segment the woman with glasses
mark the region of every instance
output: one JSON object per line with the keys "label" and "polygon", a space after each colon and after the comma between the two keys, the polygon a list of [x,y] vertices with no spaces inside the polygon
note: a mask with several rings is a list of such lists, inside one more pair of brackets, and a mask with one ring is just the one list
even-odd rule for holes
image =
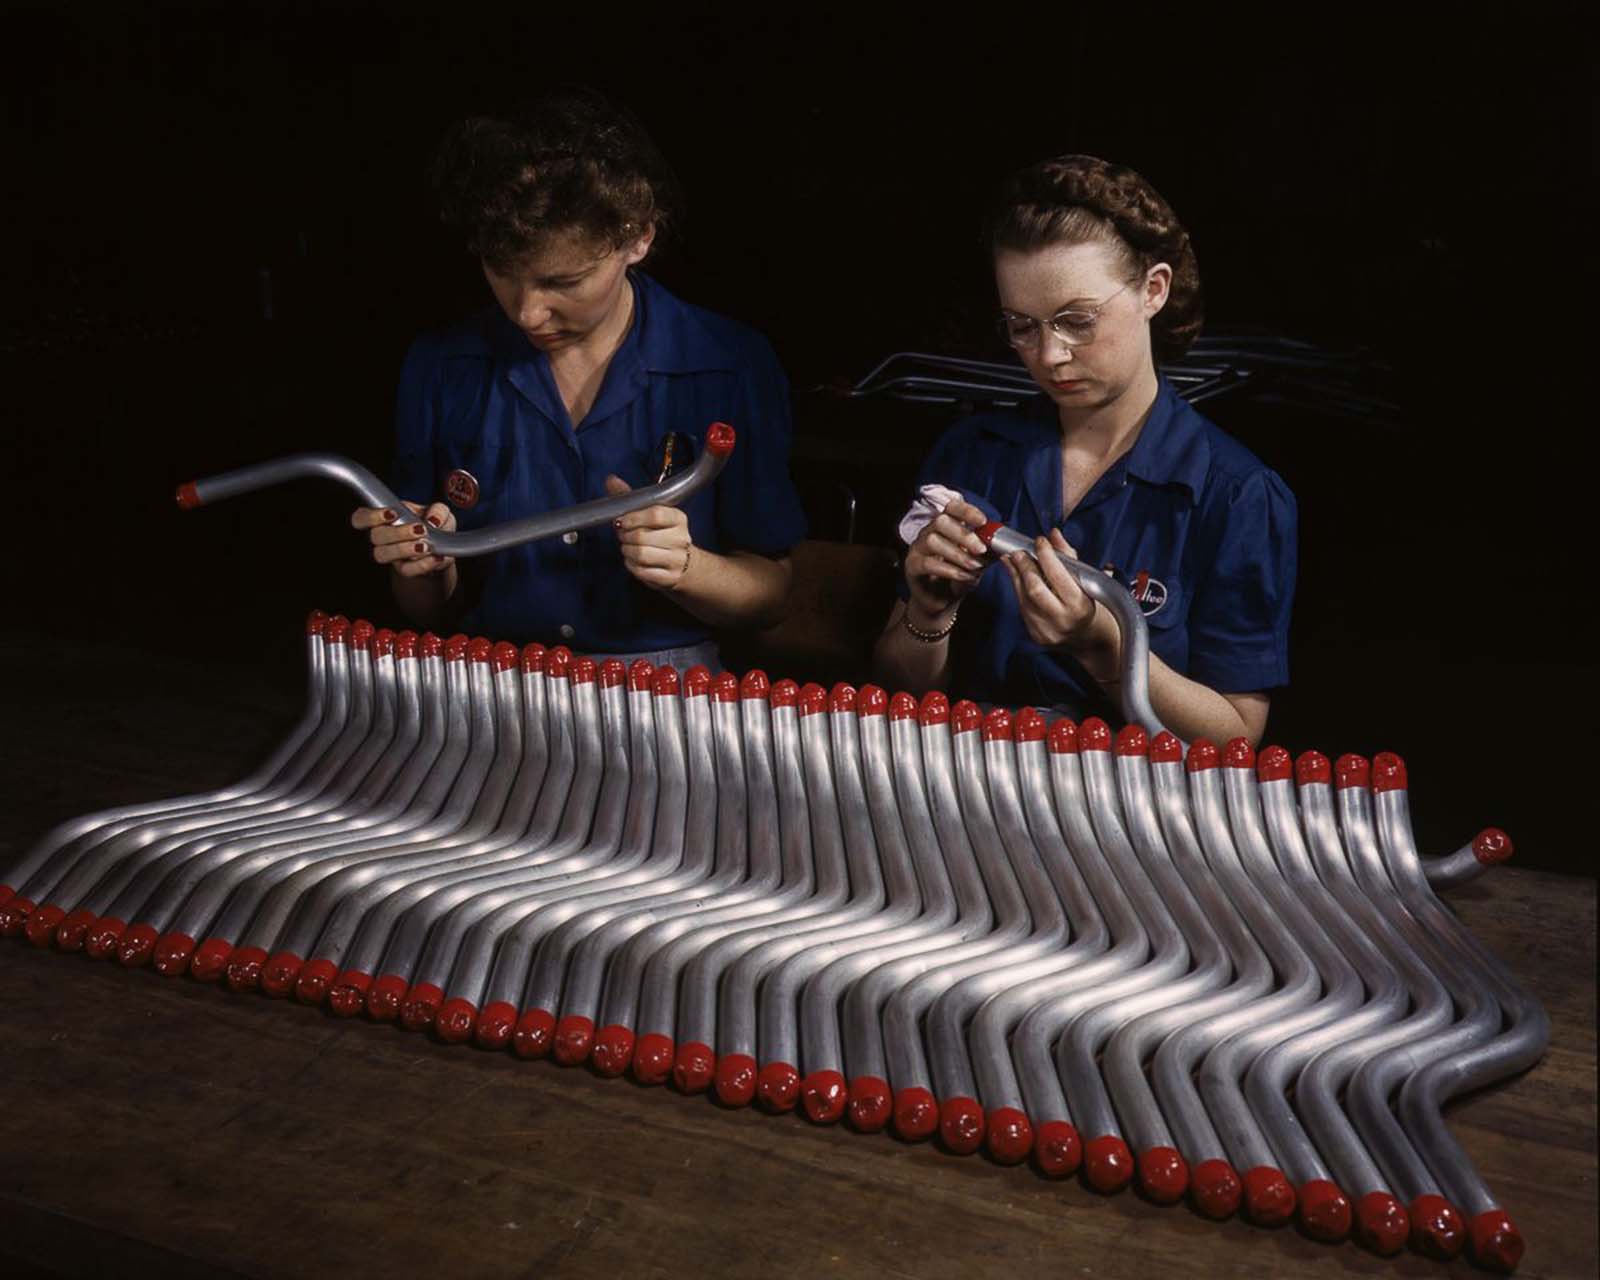
{"label": "woman with glasses", "polygon": [[[1117,704],[1120,646],[1115,620],[1081,590],[1051,551],[1063,552],[1109,573],[1133,594],[1150,627],[1152,704],[1163,722],[1184,738],[1261,739],[1272,689],[1287,684],[1287,641],[1296,570],[1296,505],[1279,476],[1178,397],[1156,366],[1183,353],[1200,331],[1202,312],[1198,266],[1187,234],[1164,199],[1136,172],[1092,157],[1066,156],[1027,168],[1006,181],[987,221],[1003,332],[1044,394],[1021,409],[987,411],[955,425],[939,440],[922,468],[920,484],[941,486],[959,496],[920,504],[925,525],[909,514],[903,594],[875,648],[881,674],[897,687],[946,690],[982,702],[1060,707],[1071,714],[1104,713]],[[977,529],[992,519],[1037,538],[1037,559],[1016,553],[985,574]]]}
{"label": "woman with glasses", "polygon": [[[804,520],[788,469],[791,412],[786,379],[767,341],[733,321],[680,301],[641,269],[658,235],[675,216],[676,190],[669,168],[636,121],[595,93],[574,89],[546,96],[514,119],[470,119],[457,126],[438,152],[433,179],[445,222],[462,233],[497,304],[453,329],[417,340],[405,360],[399,389],[394,489],[409,499],[410,519],[375,509],[358,509],[351,523],[368,534],[374,560],[388,567],[397,603],[417,625],[462,627],[501,639],[566,645],[582,652],[717,666],[713,629],[767,625],[781,614],[790,584],[789,549],[804,535]],[[651,507],[624,517],[614,527],[577,532],[460,564],[431,552],[429,531],[496,524],[657,482],[671,466],[687,465],[710,424],[731,423],[737,444],[718,481],[678,508]]]}

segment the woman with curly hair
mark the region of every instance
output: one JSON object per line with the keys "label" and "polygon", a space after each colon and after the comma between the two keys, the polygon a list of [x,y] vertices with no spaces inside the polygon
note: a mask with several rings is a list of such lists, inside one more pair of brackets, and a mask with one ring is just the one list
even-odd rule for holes
{"label": "woman with curly hair", "polygon": [[[940,439],[923,466],[921,480],[959,493],[909,541],[903,592],[875,649],[884,677],[912,689],[947,688],[980,701],[1103,711],[1116,694],[1121,649],[1116,624],[1049,552],[1053,549],[1104,569],[1133,593],[1150,626],[1152,703],[1162,720],[1183,738],[1261,739],[1272,689],[1288,683],[1287,642],[1296,568],[1296,505],[1279,476],[1176,395],[1157,370],[1157,362],[1181,355],[1199,332],[1203,316],[1198,268],[1189,237],[1164,199],[1135,171],[1088,156],[1065,156],[1021,170],[1004,184],[987,221],[1003,332],[1044,394],[1020,409],[987,412],[957,424]],[[1019,553],[1004,559],[1004,574],[981,572],[985,547],[974,531],[993,519],[1037,538],[1038,559]]]}
{"label": "woman with curly hair", "polygon": [[[756,332],[676,298],[641,269],[655,241],[677,216],[677,184],[638,122],[593,92],[568,89],[545,97],[515,119],[466,119],[449,134],[435,161],[434,184],[445,222],[462,233],[497,303],[454,329],[417,340],[406,358],[398,391],[396,485],[416,518],[398,522],[390,511],[358,509],[351,523],[368,532],[376,562],[389,566],[397,602],[419,626],[458,625],[504,639],[565,644],[586,652],[647,657],[681,666],[717,662],[713,628],[766,626],[782,612],[791,579],[787,551],[804,535],[804,521],[788,470],[790,411],[787,383],[769,344]],[[679,508],[649,507],[604,528],[511,549],[462,567],[429,547],[428,530],[489,525],[654,483],[670,464],[684,464],[717,420],[735,426],[737,445],[719,480]]]}

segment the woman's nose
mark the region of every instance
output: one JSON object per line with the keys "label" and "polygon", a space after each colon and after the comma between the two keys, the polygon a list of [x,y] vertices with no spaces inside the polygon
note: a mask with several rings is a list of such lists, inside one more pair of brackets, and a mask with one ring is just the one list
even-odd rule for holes
{"label": "woman's nose", "polygon": [[538,329],[548,321],[551,315],[551,308],[539,291],[524,291],[517,296],[517,319],[519,326],[525,329]]}

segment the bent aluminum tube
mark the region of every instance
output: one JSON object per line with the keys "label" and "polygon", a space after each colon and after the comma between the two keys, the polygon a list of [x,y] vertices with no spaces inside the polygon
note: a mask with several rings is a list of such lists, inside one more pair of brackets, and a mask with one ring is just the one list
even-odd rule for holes
{"label": "bent aluminum tube", "polygon": [[[734,430],[718,422],[708,429],[702,453],[690,467],[658,484],[485,528],[467,531],[430,530],[425,537],[435,554],[457,557],[484,555],[536,540],[604,525],[626,514],[653,505],[678,506],[715,479],[734,448]],[[395,523],[411,520],[406,505],[372,471],[349,459],[332,453],[301,453],[233,470],[179,486],[177,505],[186,510],[302,478],[317,477],[332,480],[354,493],[366,506],[393,510],[398,513]]]}
{"label": "bent aluminum tube", "polygon": [[[1102,572],[1067,555],[1057,553],[1060,563],[1071,573],[1087,596],[1106,607],[1116,621],[1121,639],[1121,706],[1125,721],[1142,726],[1151,737],[1167,729],[1155,714],[1149,695],[1149,674],[1150,652],[1148,626],[1141,610],[1130,593]],[[1037,557],[1034,541],[1003,525],[990,522],[977,532],[996,556],[1020,552]]]}
{"label": "bent aluminum tube", "polygon": [[[327,686],[322,636],[328,617],[320,611],[313,611],[306,624],[308,687],[306,703],[300,720],[260,766],[238,782],[206,792],[111,808],[60,822],[28,847],[7,871],[0,872],[0,912],[7,908],[39,868],[47,864],[70,863],[67,847],[117,835],[133,823],[240,801],[271,787],[276,779],[291,766],[315,734],[326,714],[325,697]],[[33,904],[24,897],[27,907],[18,909],[24,914],[34,911]]]}
{"label": "bent aluminum tube", "polygon": [[1512,856],[1513,846],[1508,836],[1497,828],[1487,828],[1480,832],[1473,840],[1446,856],[1421,860],[1427,882],[1435,892],[1442,892],[1466,884]]}

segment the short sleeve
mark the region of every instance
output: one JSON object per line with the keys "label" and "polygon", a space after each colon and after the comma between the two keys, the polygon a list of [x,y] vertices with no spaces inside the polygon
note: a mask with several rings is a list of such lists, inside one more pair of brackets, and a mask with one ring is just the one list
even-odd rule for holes
{"label": "short sleeve", "polygon": [[432,500],[436,487],[434,445],[438,406],[436,364],[425,342],[420,339],[411,346],[403,363],[397,393],[395,424],[395,449],[391,475],[392,486],[400,496],[414,502],[426,503]]}
{"label": "short sleeve", "polygon": [[791,474],[792,409],[788,382],[774,352],[764,339],[751,336],[740,372],[737,415],[731,423],[736,433],[735,448],[716,484],[716,517],[725,550],[744,550],[770,556],[783,555],[806,535],[807,524]]}
{"label": "short sleeve", "polygon": [[1216,530],[1201,548],[1201,571],[1189,617],[1190,647],[1189,676],[1221,693],[1263,692],[1289,683],[1288,635],[1297,571],[1297,507],[1292,493],[1277,475],[1264,467],[1230,484],[1207,520]]}

